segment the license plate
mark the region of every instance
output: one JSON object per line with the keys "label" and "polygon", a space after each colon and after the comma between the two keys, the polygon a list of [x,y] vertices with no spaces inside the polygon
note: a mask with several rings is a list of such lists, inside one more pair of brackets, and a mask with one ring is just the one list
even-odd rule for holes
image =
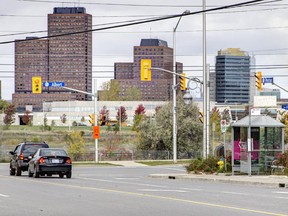
{"label": "license plate", "polygon": [[59,163],[59,159],[52,159],[52,163]]}

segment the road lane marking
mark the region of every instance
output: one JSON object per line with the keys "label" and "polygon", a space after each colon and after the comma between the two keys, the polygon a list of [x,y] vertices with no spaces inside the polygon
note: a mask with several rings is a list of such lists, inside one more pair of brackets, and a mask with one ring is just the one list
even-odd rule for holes
{"label": "road lane marking", "polygon": [[275,191],[271,193],[282,194],[287,194],[288,196],[288,192],[280,191]]}
{"label": "road lane marking", "polygon": [[133,178],[125,177],[127,178],[121,177],[115,178],[117,180],[137,180],[140,178]]}
{"label": "road lane marking", "polygon": [[219,192],[225,194],[238,195],[245,195],[246,196],[250,194],[245,193],[233,192],[225,191],[221,191]]}
{"label": "road lane marking", "polygon": [[288,197],[276,197],[274,198],[281,199],[287,199],[288,201]]}
{"label": "road lane marking", "polygon": [[176,190],[170,189],[172,190],[166,189],[168,190],[158,189],[138,189],[138,191],[153,192],[177,192],[182,193],[186,193],[189,191],[180,190]]}
{"label": "road lane marking", "polygon": [[80,179],[92,181],[96,181],[105,182],[112,183],[127,184],[141,186],[157,187],[162,188],[167,188],[167,186],[158,185],[148,184],[139,183],[131,182],[118,181],[108,180],[101,179],[89,178],[81,177],[77,177],[77,179]]}
{"label": "road lane marking", "polygon": [[191,188],[179,188],[182,190],[196,191],[205,191],[203,189]]}
{"label": "road lane marking", "polygon": [[9,196],[4,194],[0,194],[1,198],[2,197],[8,198]]}
{"label": "road lane marking", "polygon": [[264,215],[281,216],[288,216],[288,214],[284,214],[265,211],[246,208],[231,206],[228,205],[211,203],[192,200],[187,199],[164,196],[150,194],[146,194],[135,192],[124,191],[111,189],[100,188],[84,186],[68,184],[66,180],[65,183],[57,183],[53,182],[41,181],[41,179],[36,180],[28,178],[17,178],[9,176],[6,176],[0,175],[2,177],[23,181],[30,182],[38,183],[42,184],[58,186],[83,190],[83,189],[93,191],[97,191],[109,193],[114,193],[133,196],[158,199],[165,200],[181,202],[186,203],[190,203],[195,205],[199,205],[218,208],[235,210],[238,211],[246,212],[257,213]]}

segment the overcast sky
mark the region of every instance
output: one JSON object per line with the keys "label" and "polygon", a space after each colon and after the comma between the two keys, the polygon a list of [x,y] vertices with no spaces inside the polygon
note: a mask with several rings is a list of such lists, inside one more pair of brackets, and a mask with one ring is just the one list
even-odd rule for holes
{"label": "overcast sky", "polygon": [[[76,6],[85,7],[87,12],[93,16],[93,28],[103,27],[103,24],[148,18],[157,16],[181,14],[186,10],[193,12],[202,11],[202,0],[145,0],[61,0],[1,0],[0,15],[0,77],[2,84],[2,99],[11,100],[14,92],[14,43],[1,44],[1,42],[12,41],[16,39],[23,39],[29,36],[47,36],[47,15],[53,12],[53,7],[71,7]],[[262,71],[265,77],[274,77],[274,82],[284,88],[288,88],[288,0],[277,1],[265,0],[271,3],[211,12],[207,13],[207,61],[213,72],[215,64],[215,57],[220,49],[233,48],[239,48],[251,55],[255,55],[257,71]],[[157,38],[167,41],[169,47],[173,47],[173,30],[179,18],[166,20],[139,25],[102,31],[94,31],[93,36],[93,77],[97,79],[97,88],[100,89],[102,82],[110,80],[113,76],[113,70],[114,62],[133,62],[133,46],[139,46],[141,38]],[[176,32],[176,59],[184,64],[184,69],[189,76],[202,76],[202,14],[182,17]],[[206,0],[207,9],[244,2],[246,0]],[[288,94],[281,90],[281,96],[288,98]],[[266,88],[278,88],[270,84],[266,84]],[[36,31],[43,31],[43,32],[32,34]],[[108,24],[112,26],[117,24]]]}

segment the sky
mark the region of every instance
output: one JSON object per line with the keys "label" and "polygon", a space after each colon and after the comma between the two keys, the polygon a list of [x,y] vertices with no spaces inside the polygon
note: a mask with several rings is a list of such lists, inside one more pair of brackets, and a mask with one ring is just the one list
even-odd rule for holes
{"label": "sky", "polygon": [[[2,83],[2,99],[11,101],[14,90],[14,43],[4,43],[32,36],[42,37],[47,35],[47,15],[53,12],[53,7],[85,7],[87,12],[93,16],[93,29],[121,24],[122,22],[171,15],[179,15],[188,9],[191,13],[202,11],[203,0],[148,0],[144,1],[136,0],[17,0],[1,0],[0,15],[0,79]],[[243,7],[213,11],[206,13],[206,38],[207,62],[210,66],[210,70],[214,71],[217,52],[222,49],[233,48],[239,48],[256,59],[256,71],[262,71],[264,77],[273,77],[275,83],[283,88],[288,90],[288,0],[277,1],[271,0],[266,0],[259,4]],[[93,32],[93,78],[97,78],[97,89],[101,89],[102,83],[113,78],[114,62],[133,62],[133,46],[139,46],[142,38],[155,38],[167,41],[169,47],[173,47],[173,30],[180,18],[176,18],[126,27]],[[183,63],[184,71],[189,76],[196,77],[202,80],[203,50],[203,30],[202,13],[182,17],[176,30],[176,60]],[[206,0],[206,8],[210,9],[245,2],[245,0]],[[288,98],[288,92],[281,90],[281,98]],[[264,84],[265,88],[278,88],[270,84]]]}

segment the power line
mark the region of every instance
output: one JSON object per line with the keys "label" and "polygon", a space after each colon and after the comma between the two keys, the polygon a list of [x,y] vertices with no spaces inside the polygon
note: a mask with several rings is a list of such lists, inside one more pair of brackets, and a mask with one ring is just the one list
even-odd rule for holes
{"label": "power line", "polygon": [[[202,14],[200,13],[215,11],[227,9],[241,7],[246,6],[250,6],[251,4],[260,3],[265,3],[264,0],[252,0],[254,1],[250,1],[229,5],[215,8],[203,10],[200,11],[183,14],[183,13],[177,15],[165,16],[156,18],[152,18],[133,22],[122,24],[106,27],[95,29],[80,31],[73,32],[56,35],[47,36],[35,38],[31,38],[23,40],[17,40],[17,42],[25,41],[30,40],[36,40],[50,38],[66,36],[70,35],[88,33],[88,32],[101,31],[116,28],[120,28],[135,25],[143,24],[152,22],[156,22],[160,21],[174,18],[187,16],[191,15]],[[16,41],[8,41],[4,42],[0,42],[0,44],[4,44],[13,43]]]}

